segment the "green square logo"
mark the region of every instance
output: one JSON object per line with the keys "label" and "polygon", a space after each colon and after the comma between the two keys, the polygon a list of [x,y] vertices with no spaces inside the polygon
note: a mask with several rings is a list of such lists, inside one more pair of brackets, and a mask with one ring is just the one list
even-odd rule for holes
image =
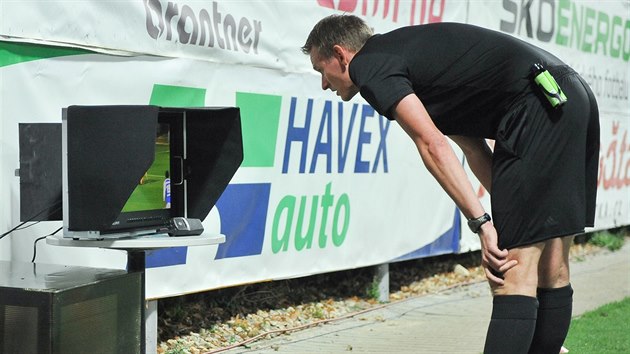
{"label": "green square logo", "polygon": [[280,96],[251,93],[236,92],[236,104],[240,109],[243,139],[244,159],[241,166],[246,167],[274,167],[274,161],[282,97]]}
{"label": "green square logo", "polygon": [[203,107],[205,103],[206,90],[204,89],[189,87],[163,85],[155,84],[151,96],[149,104],[168,107]]}

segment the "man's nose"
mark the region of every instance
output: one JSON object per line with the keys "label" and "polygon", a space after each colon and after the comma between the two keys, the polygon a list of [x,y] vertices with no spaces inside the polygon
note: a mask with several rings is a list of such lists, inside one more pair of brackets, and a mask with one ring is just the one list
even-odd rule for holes
{"label": "man's nose", "polygon": [[323,75],[322,78],[322,83],[321,81],[322,90],[327,90],[329,88],[329,84],[325,77]]}

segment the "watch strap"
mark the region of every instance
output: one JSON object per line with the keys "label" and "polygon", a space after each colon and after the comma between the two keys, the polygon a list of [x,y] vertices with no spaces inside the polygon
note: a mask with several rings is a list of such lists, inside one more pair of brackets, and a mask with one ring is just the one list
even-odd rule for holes
{"label": "watch strap", "polygon": [[470,229],[473,233],[478,233],[482,225],[491,220],[491,218],[489,214],[488,213],[484,213],[483,215],[477,218],[468,220],[468,225]]}

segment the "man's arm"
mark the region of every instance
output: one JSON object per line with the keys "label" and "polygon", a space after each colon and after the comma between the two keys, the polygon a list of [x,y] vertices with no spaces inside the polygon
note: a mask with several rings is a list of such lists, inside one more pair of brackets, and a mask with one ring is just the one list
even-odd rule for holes
{"label": "man's arm", "polygon": [[491,174],[492,166],[492,151],[486,142],[484,138],[477,138],[461,136],[449,136],[462,150],[472,171],[483,186],[491,194],[491,186],[492,178]]}
{"label": "man's arm", "polygon": [[[476,218],[484,214],[484,209],[473,191],[472,186],[460,162],[445,137],[434,124],[424,106],[415,94],[410,94],[399,101],[394,110],[394,117],[414,142],[426,167],[456,204],[468,219]],[[482,262],[489,280],[497,284],[503,284],[503,280],[492,273],[489,267],[500,272],[504,272],[515,265],[516,261],[507,261],[508,250],[498,250],[498,236],[491,222],[487,222],[482,227],[479,234],[482,245]]]}

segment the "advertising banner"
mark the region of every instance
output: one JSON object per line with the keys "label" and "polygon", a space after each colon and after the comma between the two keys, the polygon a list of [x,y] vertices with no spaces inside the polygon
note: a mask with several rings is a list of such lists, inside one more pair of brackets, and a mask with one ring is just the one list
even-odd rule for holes
{"label": "advertising banner", "polygon": [[[582,73],[597,96],[601,118],[601,145],[596,228],[601,229],[630,224],[630,100],[628,96],[630,76],[630,4],[626,1],[438,1],[406,0],[200,1],[66,1],[45,0],[30,2],[0,1],[0,181],[4,187],[0,204],[0,229],[7,230],[19,223],[20,179],[14,175],[19,165],[18,123],[61,122],[61,109],[71,105],[148,104],[163,106],[236,106],[241,109],[244,162],[203,224],[206,232],[226,234],[226,243],[216,246],[186,247],[152,251],[147,255],[147,297],[159,298],[247,283],[309,275],[447,253],[465,252],[479,248],[478,240],[467,228],[459,211],[422,164],[415,147],[396,122],[387,121],[358,96],[348,103],[321,89],[321,80],[300,48],[313,25],[323,16],[348,12],[362,17],[379,33],[403,26],[445,21],[465,22],[508,33],[552,52]],[[96,249],[76,249],[38,243],[37,262],[125,268],[125,252]],[[34,240],[59,228],[62,222],[43,222],[18,231],[0,241],[0,258],[29,261],[33,255]],[[475,181],[474,188],[486,208],[490,210],[488,193]],[[464,164],[463,154],[454,148]]]}

